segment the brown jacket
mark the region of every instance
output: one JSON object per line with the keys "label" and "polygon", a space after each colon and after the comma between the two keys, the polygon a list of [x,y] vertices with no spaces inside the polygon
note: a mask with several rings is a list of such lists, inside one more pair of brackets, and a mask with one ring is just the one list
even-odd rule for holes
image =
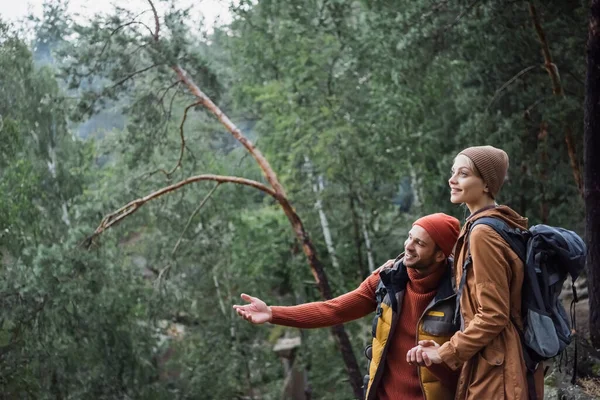
{"label": "brown jacket", "polygon": [[[524,277],[523,263],[505,241],[490,226],[478,225],[470,232],[470,246],[472,261],[460,301],[461,315],[464,321],[464,330],[457,332],[449,341],[442,345],[439,352],[443,361],[452,369],[462,368],[455,399],[467,399],[507,399],[524,400],[528,399],[526,372],[519,335],[512,321],[521,326],[521,289]],[[468,254],[465,235],[474,221],[485,216],[499,217],[513,227],[527,228],[527,220],[505,205],[478,211],[470,217],[462,228],[455,250],[455,276],[457,289],[462,275],[464,262]],[[536,385],[538,398],[543,398],[543,386]]]}

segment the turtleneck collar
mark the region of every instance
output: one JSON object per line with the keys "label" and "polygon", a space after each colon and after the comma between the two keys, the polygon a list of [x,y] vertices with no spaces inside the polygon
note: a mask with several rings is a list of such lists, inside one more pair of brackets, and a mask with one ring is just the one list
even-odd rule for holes
{"label": "turtleneck collar", "polygon": [[443,264],[433,271],[427,275],[423,276],[418,275],[417,271],[407,267],[407,271],[409,278],[408,284],[411,290],[417,293],[421,294],[425,294],[435,290],[439,287],[440,280],[444,274],[447,267],[447,262],[444,262]]}

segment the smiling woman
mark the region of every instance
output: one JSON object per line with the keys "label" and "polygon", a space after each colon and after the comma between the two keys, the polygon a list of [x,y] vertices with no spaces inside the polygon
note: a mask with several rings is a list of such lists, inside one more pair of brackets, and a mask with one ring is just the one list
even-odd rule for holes
{"label": "smiling woman", "polygon": [[452,174],[449,180],[449,184],[451,191],[451,195],[450,199],[452,203],[458,204],[465,203],[471,212],[471,213],[484,207],[495,204],[494,199],[487,184],[485,183],[473,161],[465,155],[459,154],[455,159],[451,172]]}
{"label": "smiling woman", "polygon": [[[450,340],[438,348],[422,342],[407,353],[407,361],[427,365],[444,363],[453,370],[462,370],[455,398],[469,399],[484,398],[523,399],[528,397],[528,384],[518,330],[522,325],[521,308],[521,289],[524,277],[523,263],[506,242],[490,226],[478,225],[470,229],[476,220],[483,217],[491,217],[500,219],[513,228],[526,229],[528,220],[506,206],[498,206],[495,200],[501,188],[508,170],[509,160],[505,151],[489,146],[465,148],[455,159],[449,183],[452,203],[464,203],[471,213],[461,231],[454,251],[455,261],[455,279],[461,282],[458,291],[462,328]],[[543,399],[542,368],[538,368],[535,392],[538,399]]]}

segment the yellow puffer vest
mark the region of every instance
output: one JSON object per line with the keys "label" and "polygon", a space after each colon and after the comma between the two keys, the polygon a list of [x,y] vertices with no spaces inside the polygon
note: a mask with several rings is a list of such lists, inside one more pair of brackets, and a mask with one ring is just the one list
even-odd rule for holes
{"label": "yellow puffer vest", "polygon": [[[384,372],[386,356],[389,350],[389,338],[394,334],[401,311],[401,307],[406,285],[409,279],[406,270],[399,255],[393,267],[380,272],[380,282],[376,291],[376,295],[378,304],[372,330],[373,336],[372,345],[367,347],[365,353],[369,361],[369,375],[364,377],[365,400],[374,400]],[[441,345],[450,339],[459,328],[454,322],[454,312],[456,305],[456,296],[453,289],[452,272],[452,259],[448,259],[447,273],[440,279],[440,285],[434,298],[426,308],[418,323],[415,333],[415,346],[419,340],[433,340]],[[419,367],[418,371],[425,400],[454,400],[454,389],[445,386],[425,367]]]}

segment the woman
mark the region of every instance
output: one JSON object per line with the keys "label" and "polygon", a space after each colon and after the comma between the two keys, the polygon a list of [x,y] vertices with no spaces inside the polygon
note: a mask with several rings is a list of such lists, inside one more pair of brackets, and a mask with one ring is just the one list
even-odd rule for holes
{"label": "woman", "polygon": [[[455,399],[528,399],[527,377],[519,334],[516,328],[522,328],[521,303],[521,289],[524,277],[523,264],[517,255],[494,229],[482,223],[471,229],[472,224],[481,217],[499,218],[514,228],[527,229],[527,220],[508,207],[497,205],[495,200],[505,179],[509,164],[508,156],[503,150],[488,146],[466,148],[455,158],[449,181],[451,202],[457,204],[464,203],[471,213],[461,231],[455,250],[455,276],[457,288],[459,288],[465,262],[470,254],[471,261],[460,298],[461,328],[448,342],[441,346],[431,342],[421,342],[407,353],[407,362],[427,365],[444,363],[454,370],[462,367]],[[536,374],[536,394],[538,399],[543,399],[543,381],[538,385],[540,374]]]}

